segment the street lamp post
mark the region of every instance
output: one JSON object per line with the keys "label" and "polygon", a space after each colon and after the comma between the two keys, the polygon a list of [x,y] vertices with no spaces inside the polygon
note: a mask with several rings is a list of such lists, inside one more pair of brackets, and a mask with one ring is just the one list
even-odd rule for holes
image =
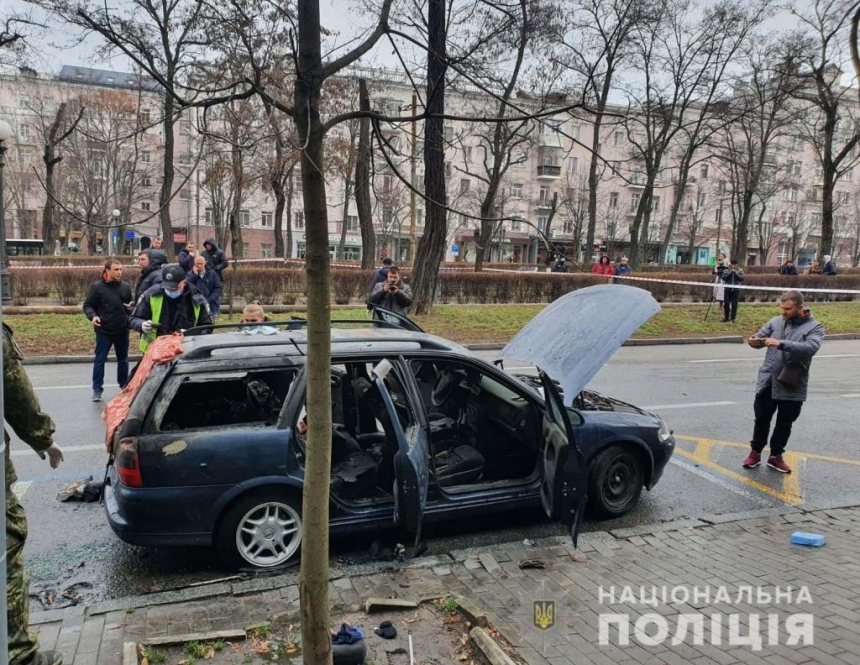
{"label": "street lamp post", "polygon": [[[6,270],[6,253],[3,179],[4,159],[6,148],[5,143],[12,135],[12,130],[9,124],[4,121],[0,120],[0,288],[2,292],[0,299],[0,327],[2,326],[3,308],[11,304],[8,274]],[[6,569],[7,563],[5,511],[4,510],[3,527],[0,531],[0,663],[8,663],[8,636],[7,611],[8,607]],[[5,477],[5,436],[0,442],[0,476]],[[0,379],[0,422],[4,422],[4,382]],[[0,376],[3,372],[2,353],[0,353]]]}
{"label": "street lamp post", "polygon": [[[112,213],[113,221],[113,225],[110,231],[109,240],[109,255],[112,256],[117,253],[117,246],[114,240],[114,232],[118,234],[119,220],[122,212],[118,209],[113,209]],[[117,234],[116,240],[120,240]],[[113,242],[113,249],[111,249],[111,245]]]}

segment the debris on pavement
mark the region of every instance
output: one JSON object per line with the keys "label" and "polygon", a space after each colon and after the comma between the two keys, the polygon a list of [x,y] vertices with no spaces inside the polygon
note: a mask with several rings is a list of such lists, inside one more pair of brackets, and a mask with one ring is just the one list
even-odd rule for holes
{"label": "debris on pavement", "polygon": [[518,562],[518,568],[523,569],[546,569],[546,563],[540,559],[535,558],[533,559],[523,559]]}
{"label": "debris on pavement", "polygon": [[58,493],[57,498],[60,502],[79,501],[90,503],[98,501],[102,494],[104,486],[104,481],[95,481],[91,475],[87,479],[80,481],[76,481],[63,490]]}

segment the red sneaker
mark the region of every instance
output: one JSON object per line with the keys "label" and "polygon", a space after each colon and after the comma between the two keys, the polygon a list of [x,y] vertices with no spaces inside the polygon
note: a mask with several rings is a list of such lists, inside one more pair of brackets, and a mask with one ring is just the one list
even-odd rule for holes
{"label": "red sneaker", "polygon": [[791,473],[792,471],[790,467],[783,461],[782,455],[771,455],[768,459],[767,466],[778,471],[782,473]]}
{"label": "red sneaker", "polygon": [[742,467],[750,469],[755,468],[759,466],[761,462],[761,453],[754,450],[752,450],[744,461]]}

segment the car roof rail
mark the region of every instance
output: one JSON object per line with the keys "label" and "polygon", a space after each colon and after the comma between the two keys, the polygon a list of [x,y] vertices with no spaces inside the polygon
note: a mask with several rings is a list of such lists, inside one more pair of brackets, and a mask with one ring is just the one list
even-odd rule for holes
{"label": "car roof rail", "polygon": [[[234,323],[201,325],[182,330],[183,337],[194,337],[207,334],[217,330],[230,330],[238,332],[244,329],[266,327],[293,331],[302,329],[308,325],[308,320],[300,317],[293,317],[287,321],[267,321],[260,323]],[[416,326],[412,328],[407,328],[391,321],[376,319],[331,319],[330,324],[349,324],[357,326],[370,326],[389,329],[404,329],[416,332],[425,332]]]}

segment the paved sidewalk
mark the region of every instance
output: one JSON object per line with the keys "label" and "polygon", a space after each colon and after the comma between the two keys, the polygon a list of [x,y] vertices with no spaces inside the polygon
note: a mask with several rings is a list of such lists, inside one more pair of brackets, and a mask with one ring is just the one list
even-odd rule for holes
{"label": "paved sidewalk", "polygon": [[[677,525],[585,534],[576,551],[567,539],[552,538],[527,546],[515,543],[424,558],[374,574],[358,571],[330,582],[333,616],[372,597],[426,598],[457,595],[482,610],[527,663],[561,665],[596,663],[779,665],[785,663],[855,664],[860,662],[860,507],[812,512],[762,511],[761,517],[707,524]],[[156,637],[256,626],[278,613],[298,611],[298,590],[294,572],[284,577],[257,579],[255,586],[236,587],[226,595],[170,604],[106,611],[107,606],[89,608],[85,615],[39,625],[41,647],[61,649],[68,665],[120,664],[123,642],[142,642]],[[788,646],[787,617],[799,614],[813,614],[813,643]],[[630,644],[622,646],[614,622],[603,645],[599,636],[600,614],[630,615]],[[789,535],[798,530],[826,534],[827,542],[823,549],[790,545]],[[554,624],[543,630],[535,626],[534,601],[555,600]],[[696,640],[692,617],[704,615],[704,639]],[[646,588],[646,601],[656,586],[657,606],[640,604],[640,587]],[[718,645],[711,621],[716,614],[723,615],[721,640]],[[635,621],[650,625],[643,640],[632,631]],[[540,559],[546,568],[519,568],[520,561]],[[760,649],[743,641],[750,635],[762,635]],[[730,614],[740,615],[740,627],[730,632]],[[668,637],[659,641],[660,623],[668,624]],[[760,631],[750,629],[760,615]],[[779,616],[771,627],[768,614]],[[659,598],[666,588],[667,602]]]}

